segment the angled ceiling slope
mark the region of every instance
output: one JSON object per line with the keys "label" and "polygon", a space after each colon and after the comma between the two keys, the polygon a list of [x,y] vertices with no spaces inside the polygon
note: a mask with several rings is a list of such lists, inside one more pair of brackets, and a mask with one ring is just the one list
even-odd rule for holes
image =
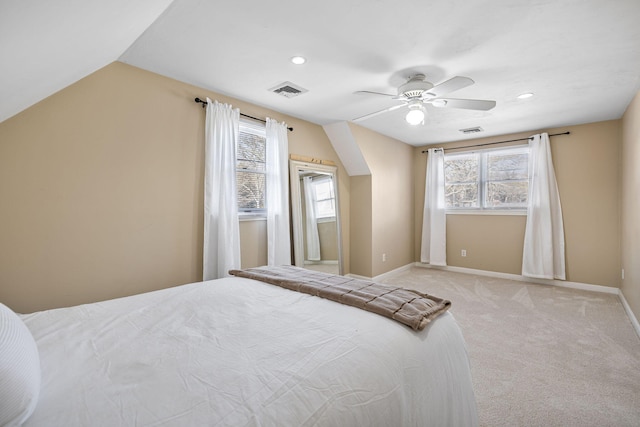
{"label": "angled ceiling slope", "polygon": [[0,6],[0,57],[2,61],[0,68],[0,118],[1,122],[71,84],[116,60],[171,4],[171,0],[59,0],[49,2],[29,0],[3,0]]}
{"label": "angled ceiling slope", "polygon": [[322,126],[346,170],[349,176],[367,175],[371,174],[370,170],[362,153],[353,136],[348,123],[345,121],[330,124]]}

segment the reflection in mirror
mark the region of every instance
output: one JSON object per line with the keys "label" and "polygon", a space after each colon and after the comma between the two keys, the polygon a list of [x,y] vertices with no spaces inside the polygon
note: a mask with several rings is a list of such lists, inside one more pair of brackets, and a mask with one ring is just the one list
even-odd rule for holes
{"label": "reflection in mirror", "polygon": [[290,164],[291,192],[295,265],[306,268],[336,274],[342,274],[340,227],[337,190],[337,180],[336,167],[291,160]]}

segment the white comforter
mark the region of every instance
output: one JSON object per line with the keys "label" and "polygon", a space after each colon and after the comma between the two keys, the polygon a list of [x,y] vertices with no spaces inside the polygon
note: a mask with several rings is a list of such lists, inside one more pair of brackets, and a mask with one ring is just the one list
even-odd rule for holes
{"label": "white comforter", "polygon": [[420,333],[401,324],[369,312],[248,279],[230,278],[193,284],[105,302],[40,312],[22,316],[37,341],[42,367],[42,387],[37,409],[24,426],[208,426],[212,425],[257,426],[477,426],[476,409],[465,345],[459,328],[449,312],[439,317]]}

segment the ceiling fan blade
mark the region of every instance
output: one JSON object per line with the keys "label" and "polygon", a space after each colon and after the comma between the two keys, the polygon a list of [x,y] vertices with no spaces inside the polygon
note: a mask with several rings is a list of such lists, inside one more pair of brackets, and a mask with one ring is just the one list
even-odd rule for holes
{"label": "ceiling fan blade", "polygon": [[362,95],[368,95],[372,94],[375,95],[379,95],[389,97],[394,97],[398,96],[394,94],[389,94],[371,91],[357,91],[353,93],[355,94]]}
{"label": "ceiling fan blade", "polygon": [[400,108],[406,106],[406,102],[401,104],[397,105],[378,111],[362,116],[356,118],[351,121],[356,122],[368,119],[383,113],[392,111]]}
{"label": "ceiling fan blade", "polygon": [[463,88],[474,84],[474,81],[471,79],[466,77],[456,76],[427,90],[423,96],[428,98],[441,96],[446,94]]}
{"label": "ceiling fan blade", "polygon": [[488,100],[457,99],[445,98],[440,98],[433,100],[428,101],[436,107],[468,109],[486,111],[491,109],[496,106],[496,101]]}

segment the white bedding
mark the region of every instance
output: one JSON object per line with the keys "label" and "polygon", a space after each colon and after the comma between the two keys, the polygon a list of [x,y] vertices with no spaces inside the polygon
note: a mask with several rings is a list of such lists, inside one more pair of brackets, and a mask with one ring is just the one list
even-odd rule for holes
{"label": "white bedding", "polygon": [[356,308],[247,279],[230,278],[181,286],[115,300],[20,316],[36,339],[41,360],[42,384],[38,406],[24,426],[208,426],[213,425],[256,426],[473,426],[478,424],[465,343],[453,316],[446,312],[420,332],[389,319]]}

